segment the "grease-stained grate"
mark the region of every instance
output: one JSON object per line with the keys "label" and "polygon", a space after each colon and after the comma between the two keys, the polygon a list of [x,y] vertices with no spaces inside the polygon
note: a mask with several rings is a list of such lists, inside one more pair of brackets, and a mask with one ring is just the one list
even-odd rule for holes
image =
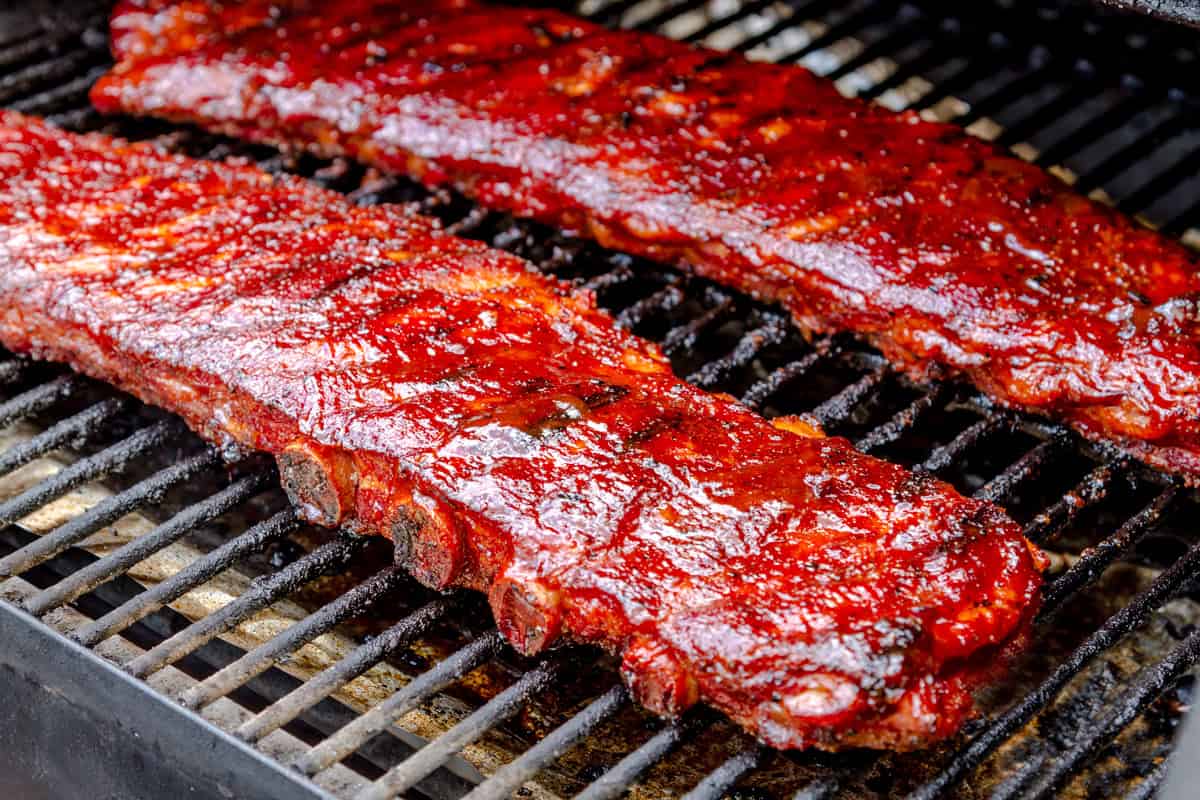
{"label": "grease-stained grate", "polygon": [[[912,386],[869,350],[839,336],[805,340],[780,312],[704,281],[560,235],[348,164],[287,155],[159,123],[99,118],[86,104],[86,89],[106,66],[103,7],[31,23],[42,33],[0,40],[0,102],[79,129],[103,129],[135,138],[156,137],[201,158],[243,155],[268,169],[298,172],[365,203],[414,202],[458,233],[519,253],[544,269],[592,288],[621,324],[661,343],[681,375],[704,387],[733,394],[763,414],[807,413],[867,451],[939,474],[963,490],[1004,505],[1057,559],[1031,652],[983,703],[989,714],[958,741],[924,754],[782,754],[766,751],[703,709],[674,723],[655,722],[634,708],[600,653],[572,648],[529,663],[505,649],[477,597],[430,595],[380,557],[380,544],[343,536],[322,538],[295,523],[267,466],[252,459],[229,468],[171,419],[83,379],[19,360],[0,361],[0,422],[16,431],[0,456],[5,491],[0,566],[5,596],[115,663],[340,796],[506,797],[518,791],[545,796],[719,797],[731,790],[774,797],[962,796],[1045,797],[1062,788],[1093,796],[1152,793],[1162,778],[1170,733],[1190,690],[1180,679],[1198,659],[1200,606],[1189,600],[1200,549],[1184,524],[1197,507],[1192,492],[1079,440],[1055,425],[997,410],[965,386]],[[844,90],[956,120],[1077,181],[1181,235],[1196,223],[1200,141],[1190,87],[1176,85],[1196,57],[1185,34],[1171,27],[1121,20],[1082,3],[1020,8],[1004,3],[973,4],[971,13],[932,2],[663,3],[620,0],[581,9],[596,18],[802,63],[837,80]],[[114,535],[136,511],[156,518]],[[66,447],[75,454],[60,470],[45,465]],[[98,480],[113,491],[89,496]]]}

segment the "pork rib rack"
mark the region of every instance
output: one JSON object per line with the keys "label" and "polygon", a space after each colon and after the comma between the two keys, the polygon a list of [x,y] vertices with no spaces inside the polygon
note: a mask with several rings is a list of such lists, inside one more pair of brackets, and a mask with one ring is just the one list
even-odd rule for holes
{"label": "pork rib rack", "polygon": [[589,297],[542,275],[518,258],[442,233],[429,221],[395,208],[361,208],[299,179],[274,177],[250,167],[192,160],[102,137],[71,135],[8,113],[0,118],[0,341],[12,350],[64,362],[178,414],[209,440],[273,453],[289,492],[312,522],[392,537],[398,557],[429,587],[465,586],[487,592],[501,629],[517,649],[533,654],[561,639],[598,644],[622,655],[624,676],[641,703],[672,715],[703,699],[769,743],[778,747],[915,746],[955,731],[970,709],[970,691],[1020,639],[1037,602],[1041,556],[1000,511],[930,478],[861,454],[842,439],[802,437],[677,379],[654,347],[618,330]]}
{"label": "pork rib rack", "polygon": [[555,11],[483,6],[471,0],[218,4],[146,0],[121,4],[112,22],[119,65],[93,92],[98,107],[189,120],[242,137],[342,154],[434,184],[452,184],[482,203],[592,236],[606,245],[686,267],[785,307],[808,331],[855,331],[916,377],[960,374],[1008,406],[1060,418],[1091,438],[1111,442],[1147,462],[1200,482],[1200,277],[1194,257],[1178,245],[1075,193],[1055,178],[956,128],[843,97],[830,84],[797,67],[756,63],[643,33],[609,30]]}

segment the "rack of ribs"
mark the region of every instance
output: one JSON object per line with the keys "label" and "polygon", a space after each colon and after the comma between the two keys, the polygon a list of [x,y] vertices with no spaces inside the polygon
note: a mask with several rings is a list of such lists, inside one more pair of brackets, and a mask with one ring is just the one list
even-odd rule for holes
{"label": "rack of ribs", "polygon": [[432,222],[398,207],[363,208],[298,178],[275,177],[250,166],[194,160],[102,136],[69,134],[17,114],[0,115],[0,342],[13,351],[62,362],[182,416],[201,435],[221,446],[273,453],[288,492],[309,521],[392,538],[398,560],[431,588],[469,587],[486,593],[500,629],[520,652],[533,655],[560,641],[591,643],[617,653],[633,695],[656,712],[673,716],[700,700],[722,710],[764,741],[781,748],[863,746],[911,748],[954,732],[971,710],[971,694],[1021,642],[1038,602],[1043,557],[998,508],[961,496],[943,482],[859,453],[843,439],[799,435],[676,378],[657,348],[618,329],[585,292],[572,289],[510,255],[444,233]]}
{"label": "rack of ribs", "polygon": [[1052,176],[956,128],[847,98],[800,67],[758,63],[639,32],[613,31],[556,11],[483,6],[471,0],[248,3],[225,8],[205,2],[121,3],[112,21],[119,66],[92,93],[98,107],[185,120],[250,139],[344,155],[433,184],[450,184],[484,205],[540,220],[628,252],[683,266],[786,308],[806,331],[857,333],[918,381],[934,376],[965,377],[1000,404],[1064,420],[1082,433],[1195,482],[1200,480],[1200,364],[1197,261],[1185,248],[1076,193]]}

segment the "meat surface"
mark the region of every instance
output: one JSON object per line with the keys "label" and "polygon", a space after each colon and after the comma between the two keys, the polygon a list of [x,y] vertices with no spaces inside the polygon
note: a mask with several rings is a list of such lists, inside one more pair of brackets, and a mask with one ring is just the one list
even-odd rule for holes
{"label": "meat surface", "polygon": [[242,3],[125,1],[113,20],[119,66],[93,92],[98,107],[186,120],[251,139],[343,154],[435,184],[451,184],[483,203],[593,237],[605,245],[685,267],[785,307],[808,331],[855,331],[914,376],[962,375],[1004,405],[1062,419],[1091,439],[1109,441],[1149,463],[1200,482],[1200,364],[1197,261],[1181,246],[1073,192],[1057,179],[958,129],[841,96],[832,85],[798,67],[763,64],[637,32],[612,31],[556,11],[482,6],[472,0]]}
{"label": "meat surface", "polygon": [[858,453],[843,439],[799,436],[676,378],[656,348],[615,328],[587,294],[545,277],[520,259],[441,232],[430,221],[396,208],[361,208],[306,182],[235,164],[198,161],[96,135],[78,136],[14,114],[0,115],[0,342],[15,351],[60,361],[179,414],[209,441],[274,453],[288,490],[310,521],[393,538],[398,559],[431,588],[469,587],[486,592],[501,629],[517,649],[532,655],[561,640],[598,644],[621,656],[624,677],[641,703],[665,715],[707,701],[774,747],[914,747],[954,732],[971,710],[971,692],[1021,643],[1037,602],[1043,557],[998,508],[960,496],[946,483]]}

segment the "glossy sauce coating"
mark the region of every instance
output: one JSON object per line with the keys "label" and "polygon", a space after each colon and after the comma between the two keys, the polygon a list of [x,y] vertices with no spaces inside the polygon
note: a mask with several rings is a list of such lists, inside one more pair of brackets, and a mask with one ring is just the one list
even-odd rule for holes
{"label": "glossy sauce coating", "polygon": [[12,350],[64,362],[177,413],[211,441],[276,453],[289,491],[314,521],[393,537],[400,559],[431,587],[467,586],[487,592],[501,628],[517,648],[532,654],[562,638],[601,645],[621,655],[625,677],[642,703],[674,715],[697,701],[710,702],[774,747],[917,746],[955,731],[971,709],[970,691],[1021,642],[1039,595],[1041,556],[998,508],[959,496],[949,485],[858,453],[843,439],[804,437],[780,429],[726,398],[708,394],[675,378],[656,348],[617,329],[586,295],[545,277],[518,258],[439,232],[430,221],[393,208],[361,208],[299,179],[273,177],[247,166],[196,161],[95,135],[78,137],[8,113],[0,118],[0,341]]}
{"label": "glossy sauce coating", "polygon": [[963,374],[1001,403],[1065,420],[1090,438],[1112,441],[1146,462],[1200,480],[1200,347],[1197,340],[1199,278],[1195,259],[1180,246],[1073,192],[1057,179],[956,128],[842,97],[833,86],[798,67],[762,64],[636,32],[611,31],[558,12],[482,6],[474,2],[247,3],[225,8],[213,3],[127,2],[113,16],[120,65],[92,95],[99,107],[189,120],[249,138],[343,154],[435,184],[451,183],[479,201],[594,237],[606,245],[674,263],[782,305],[809,331],[855,331],[916,376]]}

